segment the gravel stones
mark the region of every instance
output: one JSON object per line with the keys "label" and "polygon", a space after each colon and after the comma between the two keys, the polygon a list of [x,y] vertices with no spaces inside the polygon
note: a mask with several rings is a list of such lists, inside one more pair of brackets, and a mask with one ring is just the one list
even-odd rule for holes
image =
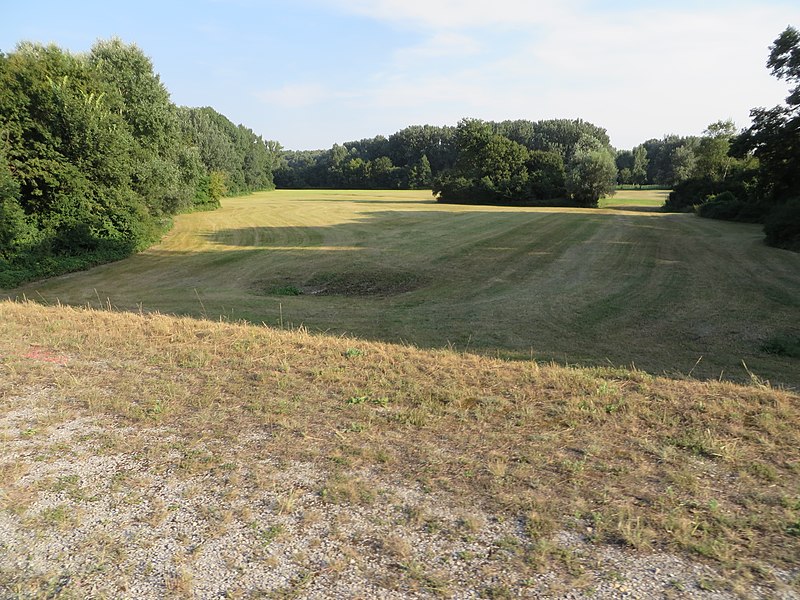
{"label": "gravel stones", "polygon": [[547,539],[532,539],[517,519],[454,505],[446,496],[427,493],[412,482],[385,481],[368,472],[330,471],[314,463],[286,462],[277,457],[263,456],[245,465],[210,441],[185,439],[167,428],[130,428],[101,417],[69,417],[17,397],[0,414],[0,460],[8,479],[2,482],[3,509],[0,513],[0,597],[161,598],[166,596],[200,598],[290,597],[323,599],[346,598],[682,598],[800,598],[789,583],[798,573],[773,573],[778,583],[770,588],[754,585],[731,590],[723,573],[709,565],[665,553],[646,553],[593,544],[574,531],[562,531]]}

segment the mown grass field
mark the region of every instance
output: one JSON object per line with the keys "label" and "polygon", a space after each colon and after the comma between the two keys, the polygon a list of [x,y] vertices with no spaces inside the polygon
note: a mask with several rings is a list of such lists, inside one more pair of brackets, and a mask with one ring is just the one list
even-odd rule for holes
{"label": "mown grass field", "polygon": [[[418,192],[277,192],[226,201],[220,212],[183,215],[160,245],[120,263],[27,286],[10,296],[123,310],[119,312],[1,301],[0,318],[0,597],[102,597],[466,597],[620,597],[630,591],[653,597],[792,597],[800,587],[800,399],[796,392],[766,384],[743,369],[781,383],[798,384],[797,359],[762,352],[764,340],[797,333],[799,256],[762,246],[760,228],[658,213],[662,192],[623,192],[596,210],[536,209],[439,206]],[[575,369],[528,360],[509,361],[475,353],[597,365]],[[710,381],[654,376],[642,370],[709,376]],[[723,372],[748,384],[714,381]],[[149,314],[158,311],[208,319]]]}
{"label": "mown grass field", "polygon": [[439,205],[424,191],[285,191],[224,200],[221,211],[178,216],[173,231],[159,245],[122,262],[30,285],[10,293],[49,303],[102,306],[296,327],[371,340],[405,342],[424,347],[449,347],[511,358],[532,358],[566,364],[635,366],[648,372],[746,380],[752,374],[777,384],[800,385],[799,359],[764,352],[764,345],[776,337],[800,335],[800,255],[764,246],[760,227],[657,212],[666,191],[624,191],[603,202],[600,209],[521,208]]}

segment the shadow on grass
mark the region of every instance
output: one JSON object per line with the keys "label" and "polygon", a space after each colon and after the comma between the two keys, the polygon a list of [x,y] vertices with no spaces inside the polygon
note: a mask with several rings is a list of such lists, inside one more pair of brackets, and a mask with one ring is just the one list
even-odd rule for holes
{"label": "shadow on grass", "polygon": [[656,213],[665,213],[661,206],[626,205],[622,204],[618,205],[611,205],[603,207],[605,210],[609,210],[629,212]]}
{"label": "shadow on grass", "polygon": [[[415,211],[401,209],[363,213],[354,221],[340,224],[321,226],[282,227],[262,226],[220,229],[198,234],[207,241],[218,245],[253,247],[266,247],[273,246],[285,248],[285,242],[294,241],[298,247],[324,240],[327,247],[352,247],[355,239],[356,244],[364,247],[383,248],[386,237],[396,238],[398,231],[404,228],[408,230],[405,237],[409,245],[416,245],[420,252],[425,251],[418,245],[425,242],[424,235],[426,231],[448,237],[458,236],[458,229],[466,219],[478,223],[500,223],[495,229],[523,226],[530,228],[528,232],[531,237],[544,220],[555,218],[597,222],[613,219],[619,226],[643,229],[654,229],[659,221],[634,215],[610,214],[601,210],[587,209],[566,210],[562,209],[546,210],[540,208],[524,212],[507,211],[503,212],[486,212],[478,210],[456,212],[442,208],[441,210]],[[636,212],[660,214],[659,210],[644,210]],[[486,228],[487,235],[491,234],[491,228]],[[463,205],[473,209],[476,205]],[[378,205],[386,202],[373,201]],[[443,206],[432,201],[435,206]],[[312,200],[297,200],[303,202]]]}
{"label": "shadow on grass", "polygon": [[387,205],[388,203],[400,205],[435,205],[439,203],[435,199],[425,200],[413,199],[395,198],[380,200],[382,199],[365,199],[347,198],[325,197],[317,198],[301,198],[293,199],[291,203],[345,203],[356,204],[379,205]]}

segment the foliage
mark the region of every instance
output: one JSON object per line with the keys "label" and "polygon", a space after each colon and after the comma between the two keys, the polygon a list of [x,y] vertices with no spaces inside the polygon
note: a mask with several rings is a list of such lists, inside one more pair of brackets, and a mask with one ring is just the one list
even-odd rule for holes
{"label": "foliage", "polygon": [[800,199],[795,199],[773,209],[767,217],[765,221],[764,229],[766,236],[765,240],[767,244],[774,246],[796,251],[800,251]]}
{"label": "foliage", "polygon": [[495,122],[464,119],[457,128],[426,125],[411,125],[391,135],[338,144],[327,150],[283,152],[283,163],[275,169],[275,185],[280,188],[376,189],[419,189],[432,188],[442,201],[516,204],[563,203],[573,201],[566,198],[566,166],[571,164],[587,140],[596,140],[600,147],[610,149],[608,136],[604,129],[581,120],[556,119],[536,122],[525,120]]}
{"label": "foliage", "polygon": [[728,153],[736,130],[733,121],[727,120],[710,124],[706,130],[695,150],[696,167],[693,173],[694,177],[710,179],[716,181],[724,181],[733,167],[734,158]]}
{"label": "foliage", "polygon": [[786,100],[789,106],[800,106],[800,31],[790,26],[783,31],[770,48],[771,52],[767,64],[774,76],[796,84]]}
{"label": "foliage", "polygon": [[579,206],[596,207],[600,198],[614,193],[617,174],[613,156],[606,148],[597,148],[577,153],[569,169],[566,183],[568,193]]}
{"label": "foliage", "polygon": [[756,193],[755,188],[757,184],[755,179],[756,171],[750,169],[737,172],[723,181],[719,181],[705,177],[688,179],[675,185],[664,206],[664,210],[671,212],[685,212],[693,210],[695,206],[701,205],[714,196],[730,193],[734,197],[741,200],[750,200]]}
{"label": "foliage", "polygon": [[[148,246],[162,233],[170,215],[180,211],[214,208],[225,193],[272,188],[272,171],[281,150],[208,108],[204,109],[215,128],[197,132],[186,125],[185,110],[174,107],[149,58],[136,46],[114,39],[97,42],[87,54],[74,55],[55,46],[22,42],[14,52],[0,58],[0,287],[11,287],[27,279],[48,276],[119,258]],[[234,159],[217,174],[204,152],[219,141],[211,135],[228,139]]]}
{"label": "foliage", "polygon": [[697,159],[694,149],[697,144],[693,142],[674,148],[670,156],[672,169],[672,179],[673,185],[681,183],[691,178],[697,167],[696,165]]}
{"label": "foliage", "polygon": [[274,189],[273,172],[279,163],[282,150],[278,142],[266,141],[242,125],[235,125],[225,117],[210,107],[198,108],[179,107],[177,111],[178,124],[183,136],[197,151],[200,163],[207,174],[219,173],[216,177],[217,181],[224,180],[224,190],[217,198],[228,194],[236,195],[257,191]]}
{"label": "foliage", "polygon": [[642,144],[633,149],[633,161],[631,169],[631,183],[641,186],[647,182],[647,167],[649,163],[646,149]]}
{"label": "foliage", "polygon": [[758,205],[746,201],[738,198],[730,191],[725,191],[719,194],[709,196],[705,202],[697,206],[696,212],[701,217],[735,221],[752,222],[759,222],[763,217],[763,212]]}
{"label": "foliage", "polygon": [[699,139],[691,136],[683,137],[675,135],[668,135],[660,139],[652,139],[645,141],[642,145],[646,151],[647,161],[647,176],[645,185],[658,185],[666,187],[670,187],[694,174],[694,166],[693,155]]}
{"label": "foliage", "polygon": [[615,162],[618,173],[618,183],[621,185],[632,185],[633,152],[629,150],[621,150],[616,152]]}
{"label": "foliage", "polygon": [[557,152],[540,150],[531,150],[526,165],[529,173],[528,188],[530,200],[547,201],[566,197],[566,190],[565,186],[566,176],[564,162],[561,156]]}
{"label": "foliage", "polygon": [[11,258],[16,252],[19,246],[23,245],[28,240],[32,233],[32,229],[24,212],[19,203],[19,184],[13,177],[3,153],[0,150],[0,260]]}
{"label": "foliage", "polygon": [[[766,244],[800,251],[800,211],[797,199],[800,195],[800,32],[789,26],[773,43],[767,64],[773,75],[795,85],[786,100],[787,104],[769,109],[756,108],[751,111],[752,126],[736,137],[732,121],[721,121],[710,125],[692,151],[680,157],[685,172],[691,171],[691,176],[677,184],[665,205],[666,210],[685,210],[694,206],[700,216],[721,219],[765,223]],[[679,157],[677,148],[673,154]]]}
{"label": "foliage", "polygon": [[[573,128],[568,126],[566,121],[549,122],[545,130],[566,132],[565,137],[547,140],[533,123],[523,121],[505,122],[498,124],[465,118],[459,123],[456,136],[458,155],[455,165],[434,179],[433,192],[443,202],[538,205],[571,203],[583,206],[596,206],[600,196],[613,192],[616,175],[616,168],[609,148],[605,147],[606,136],[591,137],[580,129],[589,125],[576,121]],[[508,138],[502,131],[507,132],[516,139]],[[569,157],[569,167],[565,166],[565,157]],[[577,131],[579,136],[577,140],[572,137]]]}
{"label": "foliage", "polygon": [[772,47],[767,65],[771,70],[772,74],[795,85],[786,100],[786,106],[777,106],[770,109],[756,108],[751,111],[752,126],[744,132],[740,145],[743,151],[752,152],[759,160],[761,185],[771,202],[779,204],[800,194],[800,32],[792,27],[788,27],[777,39]]}
{"label": "foliage", "polygon": [[770,108],[754,108],[751,112],[752,125],[733,143],[733,153],[741,156],[752,155],[757,161],[757,200],[764,206],[764,212],[770,211],[765,220],[765,240],[768,244],[798,250],[797,232],[800,227],[800,212],[796,208],[797,199],[800,195],[800,33],[796,28],[789,26],[782,32],[771,47],[767,65],[773,75],[794,85],[786,99],[786,105]]}

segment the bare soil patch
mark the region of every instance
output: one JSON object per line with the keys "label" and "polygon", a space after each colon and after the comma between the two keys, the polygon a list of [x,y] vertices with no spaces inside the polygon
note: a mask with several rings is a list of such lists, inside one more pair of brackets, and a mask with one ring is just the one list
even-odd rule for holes
{"label": "bare soil patch", "polygon": [[416,290],[427,284],[427,278],[414,272],[379,269],[325,273],[317,273],[304,280],[285,278],[278,281],[260,280],[254,283],[253,290],[266,295],[290,296],[299,295],[322,296],[392,296]]}

